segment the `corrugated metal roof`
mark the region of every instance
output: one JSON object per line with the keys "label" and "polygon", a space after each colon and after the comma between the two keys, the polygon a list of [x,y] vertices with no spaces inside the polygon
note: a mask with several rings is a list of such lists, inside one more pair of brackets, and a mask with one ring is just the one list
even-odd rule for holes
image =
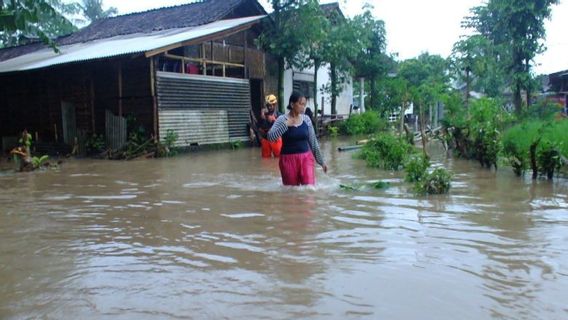
{"label": "corrugated metal roof", "polygon": [[68,45],[59,47],[60,52],[56,53],[50,48],[46,48],[8,60],[0,62],[0,73],[21,71],[37,69],[61,64],[112,57],[127,54],[140,53],[158,49],[182,42],[207,36],[237,28],[247,24],[256,23],[265,16],[255,16],[243,18],[217,21],[208,24],[192,27],[164,30],[147,33],[132,34]]}

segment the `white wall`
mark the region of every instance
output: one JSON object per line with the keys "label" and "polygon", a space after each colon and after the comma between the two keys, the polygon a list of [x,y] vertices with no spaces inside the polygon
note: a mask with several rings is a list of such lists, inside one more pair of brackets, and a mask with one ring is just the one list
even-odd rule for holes
{"label": "white wall", "polygon": [[[291,95],[293,88],[293,80],[313,81],[314,68],[310,68],[301,71],[297,70],[287,69],[284,74],[284,89],[285,105],[287,105],[289,96]],[[323,95],[324,103],[324,114],[331,115],[331,98],[329,94],[325,92],[322,96],[321,90],[323,86],[327,85],[330,80],[329,70],[329,66],[326,65],[318,70],[317,99],[318,107],[321,108],[322,97]],[[352,80],[343,85],[343,89],[341,93],[337,98],[337,110],[338,114],[349,114],[350,106],[353,100],[353,89]],[[307,105],[313,110],[314,110],[312,98]],[[311,92],[306,94],[311,95]]]}

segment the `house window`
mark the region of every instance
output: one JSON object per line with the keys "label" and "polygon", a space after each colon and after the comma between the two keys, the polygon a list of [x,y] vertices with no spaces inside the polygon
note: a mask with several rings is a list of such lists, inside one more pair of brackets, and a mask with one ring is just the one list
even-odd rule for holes
{"label": "house window", "polygon": [[314,90],[314,82],[297,80],[293,80],[293,90],[298,91],[305,95],[307,96],[305,97],[311,98],[313,94]]}

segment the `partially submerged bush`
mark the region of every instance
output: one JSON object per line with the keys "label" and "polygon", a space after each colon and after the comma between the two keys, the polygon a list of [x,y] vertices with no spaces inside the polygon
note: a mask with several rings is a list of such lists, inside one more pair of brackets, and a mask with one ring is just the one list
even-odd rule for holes
{"label": "partially submerged bush", "polygon": [[387,128],[387,124],[386,120],[381,118],[377,112],[372,111],[368,111],[361,114],[355,114],[351,115],[348,119],[341,124],[340,131],[343,134],[349,135],[370,134],[376,133],[384,130]]}
{"label": "partially submerged bush", "polygon": [[410,156],[405,165],[405,170],[407,174],[404,181],[411,182],[415,182],[419,181],[424,177],[427,172],[427,170],[430,166],[429,160],[422,154],[415,154]]}
{"label": "partially submerged bush", "polygon": [[455,106],[449,109],[448,116],[443,122],[451,138],[450,140],[460,156],[469,159],[478,159],[483,166],[487,167],[496,166],[498,154],[501,150],[501,132],[514,118],[503,108],[500,100],[485,98],[473,101],[467,113],[464,114],[464,110]]}
{"label": "partially submerged bush", "polygon": [[515,173],[520,176],[530,167],[533,172],[533,178],[537,178],[538,174],[545,175],[551,179],[556,171],[563,165],[562,159],[568,157],[568,137],[565,132],[568,132],[568,121],[542,121],[534,120],[519,124],[507,130],[503,137],[504,154],[508,159]]}
{"label": "partially submerged bush", "polygon": [[157,152],[159,157],[166,157],[173,156],[177,154],[177,151],[175,145],[178,139],[178,135],[177,132],[171,129],[166,130],[166,135],[164,138],[163,144],[158,145],[158,152]]}
{"label": "partially submerged bush", "polygon": [[546,175],[548,179],[552,179],[554,175],[554,172],[560,169],[562,165],[562,162],[559,145],[558,144],[547,139],[543,139],[540,143],[537,152],[537,159],[538,169],[540,173]]}
{"label": "partially submerged bush", "polygon": [[450,188],[452,175],[446,169],[442,168],[437,168],[432,172],[424,175],[421,180],[416,182],[415,187],[415,191],[420,194],[443,194],[448,192]]}
{"label": "partially submerged bush", "polygon": [[31,160],[34,169],[41,168],[39,167],[44,166],[48,164],[49,157],[48,155],[44,155],[40,157],[33,156]]}
{"label": "partially submerged bush", "polygon": [[102,152],[106,149],[106,143],[105,138],[103,134],[98,135],[94,133],[86,139],[85,143],[86,151],[88,155],[101,153]]}
{"label": "partially submerged bush", "polygon": [[368,142],[367,142],[360,153],[360,157],[366,161],[368,166],[381,168],[387,170],[400,170],[408,156],[414,152],[414,147],[408,144],[404,139],[398,138],[388,134],[379,134]]}
{"label": "partially submerged bush", "polygon": [[505,132],[502,139],[503,145],[503,153],[508,159],[516,175],[521,176],[529,167],[530,160],[529,157],[529,149],[532,143],[533,143],[539,138],[539,130],[542,126],[542,121],[530,121],[512,127]]}

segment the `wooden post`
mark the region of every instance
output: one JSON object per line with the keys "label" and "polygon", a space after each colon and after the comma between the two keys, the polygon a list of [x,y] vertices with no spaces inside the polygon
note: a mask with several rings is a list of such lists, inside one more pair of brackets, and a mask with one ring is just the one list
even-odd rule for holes
{"label": "wooden post", "polygon": [[122,73],[122,65],[119,61],[118,68],[118,115],[120,117],[122,117],[123,105],[122,96],[123,92]]}
{"label": "wooden post", "polygon": [[243,31],[244,39],[244,49],[243,56],[244,60],[243,63],[244,67],[243,74],[243,78],[248,78],[247,73],[248,73],[247,62],[247,55],[248,43],[247,34],[247,30],[245,30]]}
{"label": "wooden post", "polygon": [[95,112],[95,105],[94,107],[95,101],[95,91],[94,78],[94,73],[91,73],[90,86],[90,93],[91,113],[91,120],[92,132],[94,135],[96,129],[95,124],[95,117],[96,119]]}
{"label": "wooden post", "polygon": [[203,66],[202,74],[205,75],[207,74],[207,67],[206,58],[205,53],[206,55],[205,48],[205,43],[203,43],[201,47],[202,47],[202,68]]}
{"label": "wooden post", "polygon": [[150,59],[150,82],[151,93],[153,105],[153,131],[154,131],[153,135],[156,143],[159,139],[158,126],[158,116],[157,99],[155,87],[156,82],[155,79],[156,74],[155,69],[155,58],[153,57],[151,58]]}

